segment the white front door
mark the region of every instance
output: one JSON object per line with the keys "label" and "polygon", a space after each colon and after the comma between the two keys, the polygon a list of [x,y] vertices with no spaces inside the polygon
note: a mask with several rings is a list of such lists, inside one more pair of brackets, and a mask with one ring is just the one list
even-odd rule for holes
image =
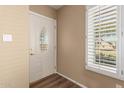
{"label": "white front door", "polygon": [[49,75],[53,73],[55,73],[56,69],[56,30],[55,25],[56,27],[56,21],[53,19],[48,18],[31,12],[30,15],[30,82],[32,82],[40,79]]}

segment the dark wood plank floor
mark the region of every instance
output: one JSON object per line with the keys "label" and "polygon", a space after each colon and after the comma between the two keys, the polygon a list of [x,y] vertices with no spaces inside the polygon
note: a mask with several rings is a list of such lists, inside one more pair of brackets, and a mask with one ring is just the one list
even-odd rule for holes
{"label": "dark wood plank floor", "polygon": [[57,74],[53,74],[49,76],[37,81],[34,83],[30,84],[30,88],[79,88],[81,87],[77,85],[68,80],[61,76]]}

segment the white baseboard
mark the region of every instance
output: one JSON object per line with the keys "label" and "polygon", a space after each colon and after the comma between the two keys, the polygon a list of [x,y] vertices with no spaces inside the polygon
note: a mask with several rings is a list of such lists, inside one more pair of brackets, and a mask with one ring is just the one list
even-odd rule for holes
{"label": "white baseboard", "polygon": [[83,88],[87,88],[85,85],[81,84],[74,80],[58,72],[56,72],[56,73],[65,78],[78,85]]}

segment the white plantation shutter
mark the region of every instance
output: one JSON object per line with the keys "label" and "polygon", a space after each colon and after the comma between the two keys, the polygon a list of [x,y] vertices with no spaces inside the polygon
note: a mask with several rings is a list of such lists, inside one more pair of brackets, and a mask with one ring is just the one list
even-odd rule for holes
{"label": "white plantation shutter", "polygon": [[88,63],[87,64],[91,66],[103,67],[116,71],[117,63],[117,27],[118,19],[117,21],[118,14],[117,16],[118,11],[117,10],[118,6],[104,5],[102,6],[96,6],[87,10],[87,59]]}

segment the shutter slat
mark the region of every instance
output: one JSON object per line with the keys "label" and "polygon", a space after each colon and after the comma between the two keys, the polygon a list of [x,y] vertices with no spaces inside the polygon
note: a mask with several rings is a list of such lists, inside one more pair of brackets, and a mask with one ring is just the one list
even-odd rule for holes
{"label": "shutter slat", "polygon": [[99,22],[97,23],[92,22],[88,21],[89,22],[88,26],[91,26],[96,25],[94,26],[101,24],[99,25],[110,23],[114,22],[112,23],[116,23],[116,20],[118,19],[113,19],[111,20],[107,20],[100,23]]}
{"label": "shutter slat", "polygon": [[[88,19],[87,23],[88,22],[87,26],[88,31],[87,36],[88,34],[87,38],[88,44],[87,42],[88,46],[88,63],[90,63],[102,65],[110,67],[117,67],[115,66],[116,64],[116,60],[107,59],[105,56],[103,57],[100,56],[104,56],[100,54],[102,53],[106,53],[101,51],[100,50],[100,49],[104,49],[105,46],[106,45],[108,45],[110,44],[106,42],[108,41],[106,41],[102,38],[102,40],[104,40],[104,43],[103,43],[104,45],[105,43],[104,48],[101,43],[103,42],[103,41],[101,42],[101,37],[106,37],[105,38],[108,36],[114,36],[115,40],[114,38],[112,41],[116,42],[116,38],[115,38],[116,34],[117,24],[117,6],[113,6],[107,5],[109,6],[97,6],[93,8],[89,9],[88,10]],[[108,53],[110,52],[112,51],[108,51]],[[107,54],[103,54],[106,55],[107,57]],[[110,42],[111,43],[111,39]],[[106,47],[105,49],[107,49]]]}
{"label": "shutter slat", "polygon": [[[115,11],[110,11],[112,12],[104,13],[101,15],[100,16],[101,17],[112,15],[116,15],[118,13]],[[95,15],[88,15],[88,17],[90,20],[94,20],[100,17],[99,16],[99,14],[98,16],[94,14]]]}
{"label": "shutter slat", "polygon": [[107,20],[112,20],[116,19],[117,16],[115,15],[110,15],[112,16],[107,16],[103,18],[98,18],[95,20],[88,20],[88,22],[94,22],[92,23],[96,24],[100,22],[109,21]]}

